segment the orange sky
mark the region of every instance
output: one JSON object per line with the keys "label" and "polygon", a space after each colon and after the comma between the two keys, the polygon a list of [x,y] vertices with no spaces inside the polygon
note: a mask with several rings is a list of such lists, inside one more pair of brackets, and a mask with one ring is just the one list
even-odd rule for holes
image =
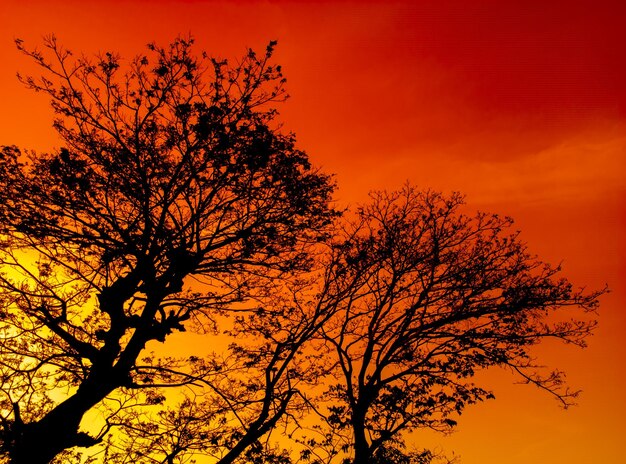
{"label": "orange sky", "polygon": [[463,191],[471,207],[513,215],[531,249],[550,262],[563,261],[566,274],[576,283],[596,288],[608,283],[613,292],[602,299],[599,330],[586,351],[549,346],[542,353],[547,361],[567,369],[572,384],[585,390],[578,407],[563,412],[551,398],[529,387],[513,385],[510,376],[489,373],[498,399],[467,411],[453,437],[441,438],[426,433],[416,437],[462,455],[464,464],[613,463],[623,459],[626,369],[623,360],[626,331],[626,244],[626,39],[626,2],[593,0],[342,2],[321,1],[291,2],[267,1],[230,2],[194,1],[59,1],[1,0],[0,5],[0,142],[43,150],[56,144],[46,100],[23,89],[14,78],[17,70],[27,71],[31,65],[15,51],[12,40],[18,36],[35,45],[43,34],[53,32],[71,49],[88,53],[115,49],[130,57],[150,41],[167,42],[181,32],[194,34],[199,48],[224,57],[238,57],[249,46],[260,49],[272,38],[280,41],[275,60],[284,66],[291,98],[282,108],[282,118],[316,163],[337,174],[340,202],[360,200],[373,188],[396,188],[406,180],[423,187]]}

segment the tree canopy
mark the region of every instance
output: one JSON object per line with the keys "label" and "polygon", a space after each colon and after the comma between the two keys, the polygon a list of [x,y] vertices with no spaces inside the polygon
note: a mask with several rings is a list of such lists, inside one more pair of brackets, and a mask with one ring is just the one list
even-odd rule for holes
{"label": "tree canopy", "polygon": [[339,236],[332,272],[333,287],[342,293],[334,299],[333,317],[322,329],[322,336],[336,361],[335,379],[325,397],[332,405],[327,420],[337,430],[349,430],[356,462],[371,462],[388,454],[399,433],[421,428],[448,431],[456,424],[456,418],[466,406],[493,397],[490,391],[473,383],[472,378],[478,371],[495,365],[510,368],[525,380],[549,391],[566,407],[576,395],[565,386],[560,371],[541,372],[536,369],[530,348],[544,338],[554,338],[583,347],[594,321],[571,319],[571,308],[593,311],[598,293],[586,294],[575,291],[567,280],[558,277],[559,268],[553,268],[530,255],[516,233],[510,231],[511,219],[483,213],[470,217],[461,213],[462,197],[458,194],[447,196],[431,191],[419,191],[407,185],[402,191],[373,193],[370,204],[361,207]]}
{"label": "tree canopy", "polygon": [[[0,451],[9,463],[34,464],[53,462],[182,463],[192,456],[205,456],[208,462],[351,462],[358,464],[385,462],[427,463],[436,458],[429,450],[405,450],[404,433],[422,427],[448,431],[466,406],[491,397],[489,390],[471,383],[475,373],[491,366],[504,366],[568,404],[572,396],[558,371],[542,375],[535,370],[530,347],[547,337],[583,346],[595,323],[582,313],[595,310],[600,292],[579,292],[553,268],[529,254],[506,218],[481,213],[469,217],[461,212],[463,197],[405,187],[401,191],[373,193],[369,204],[343,216],[332,206],[333,178],[314,167],[291,133],[281,131],[276,105],[286,97],[281,67],[272,63],[273,41],[261,55],[251,50],[235,64],[193,52],[193,39],[179,38],[165,48],[151,43],[146,53],[128,61],[113,53],[78,58],[49,36],[42,51],[17,46],[42,69],[41,77],[19,76],[24,85],[50,98],[61,146],[45,154],[5,145],[0,148]],[[184,357],[153,355],[152,348],[189,329],[216,349]],[[96,417],[98,427],[85,427],[86,417]]]}

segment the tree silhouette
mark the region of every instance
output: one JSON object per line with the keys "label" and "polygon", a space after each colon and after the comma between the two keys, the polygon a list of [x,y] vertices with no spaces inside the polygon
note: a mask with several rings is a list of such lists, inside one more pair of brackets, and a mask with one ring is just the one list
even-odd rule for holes
{"label": "tree silhouette", "polygon": [[[54,125],[64,145],[57,152],[46,154],[23,153],[13,146],[1,149],[0,219],[2,280],[2,450],[15,463],[42,464],[69,447],[93,445],[102,439],[117,415],[138,405],[162,403],[157,386],[178,385],[201,379],[221,370],[219,363],[205,363],[190,370],[140,362],[149,341],[162,341],[191,322],[203,327],[213,324],[216,311],[240,301],[279,274],[308,267],[307,247],[321,238],[334,213],[328,204],[333,187],[329,178],[311,167],[306,154],[295,147],[294,136],[278,131],[272,104],[284,98],[282,70],[270,63],[274,42],[260,56],[251,51],[237,64],[192,55],[192,40],[178,39],[166,48],[150,45],[148,53],[133,60],[124,68],[120,57],[109,52],[95,59],[76,58],[51,37],[45,40],[46,53],[17,46],[44,69],[42,78],[21,77],[26,86],[49,96],[57,116]],[[116,405],[103,433],[93,436],[78,429],[85,413],[108,402]]]}
{"label": "tree silhouette", "polygon": [[[461,213],[462,198],[406,187],[398,192],[372,194],[372,201],[346,220],[331,206],[332,179],[312,167],[306,154],[296,147],[294,135],[281,133],[274,104],[286,98],[281,68],[271,63],[274,42],[259,56],[251,50],[236,64],[193,53],[192,40],[180,38],[167,47],[148,45],[148,53],[126,63],[116,54],[76,58],[49,36],[42,52],[17,46],[43,69],[43,77],[20,77],[24,85],[51,98],[61,149],[40,155],[11,146],[0,147],[0,451],[12,464],[35,464],[52,462],[181,463],[198,453],[219,464],[254,463],[434,463],[440,457],[427,450],[406,449],[403,434],[421,427],[447,431],[466,406],[491,397],[489,390],[472,384],[474,373],[492,366],[505,366],[568,405],[576,394],[567,389],[560,373],[536,370],[531,348],[544,338],[556,338],[582,347],[595,323],[584,314],[595,309],[600,292],[577,291],[553,269],[529,254],[506,218],[480,213],[472,218]],[[220,346],[206,356],[160,357],[151,352],[173,332],[198,331]],[[77,448],[101,444],[101,455],[86,457]],[[99,419],[97,428],[81,429],[81,422],[90,415]],[[581,320],[569,317],[569,309],[577,310]]]}
{"label": "tree silhouette", "polygon": [[373,194],[371,203],[361,208],[338,240],[330,290],[342,292],[333,317],[323,328],[323,335],[336,361],[335,382],[325,396],[330,403],[325,421],[337,434],[348,433],[352,443],[354,464],[381,462],[421,462],[403,455],[396,445],[402,445],[401,433],[423,427],[445,431],[456,425],[455,417],[468,405],[493,397],[489,391],[473,384],[471,380],[477,371],[493,366],[504,366],[511,369],[526,381],[547,390],[567,407],[576,393],[567,389],[559,372],[540,373],[535,367],[530,348],[542,339],[553,338],[581,346],[596,323],[589,318],[571,319],[571,309],[595,310],[600,292],[586,294],[572,289],[572,284],[556,276],[558,271],[530,256],[516,234],[509,232],[511,219],[479,213],[472,218],[461,214],[462,197],[457,194],[447,197],[435,192],[418,191],[408,186],[398,192]]}

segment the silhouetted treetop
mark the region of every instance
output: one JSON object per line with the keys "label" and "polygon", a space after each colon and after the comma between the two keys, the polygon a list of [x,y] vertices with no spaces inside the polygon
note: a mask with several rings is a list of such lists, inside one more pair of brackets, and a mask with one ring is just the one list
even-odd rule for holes
{"label": "silhouetted treetop", "polygon": [[512,219],[483,213],[469,216],[462,213],[463,197],[457,193],[448,196],[407,186],[398,192],[374,192],[369,203],[358,209],[353,219],[336,238],[335,257],[328,274],[332,283],[326,290],[334,295],[335,315],[321,328],[336,364],[335,377],[326,395],[330,404],[326,420],[335,433],[351,435],[354,451],[354,463],[386,462],[395,451],[388,445],[402,443],[401,434],[419,427],[445,431],[456,425],[456,418],[466,406],[493,396],[490,391],[471,382],[476,373],[491,366],[509,367],[525,381],[549,391],[567,406],[576,393],[566,388],[560,372],[546,372],[536,366],[530,348],[545,338],[553,338],[583,347],[596,322],[582,313],[595,311],[600,293],[577,290],[553,268],[529,254],[517,233],[510,231]]}
{"label": "silhouetted treetop", "polygon": [[[216,309],[242,300],[271,275],[309,268],[308,246],[326,237],[326,229],[336,214],[330,205],[333,185],[329,177],[312,167],[307,155],[296,147],[294,135],[281,132],[273,105],[285,98],[281,68],[271,63],[274,42],[260,56],[251,50],[236,64],[192,53],[193,40],[180,38],[167,47],[149,45],[147,53],[127,62],[112,52],[93,58],[75,56],[52,37],[46,38],[44,51],[26,49],[20,40],[17,47],[41,67],[42,77],[19,77],[28,88],[48,95],[56,116],[54,124],[62,144],[57,151],[37,155],[8,145],[0,149],[0,232],[4,244],[0,261],[8,332],[21,335],[4,339],[2,348],[12,360],[8,375],[14,386],[3,393],[15,414],[5,419],[3,449],[15,463],[45,463],[63,449],[100,440],[77,431],[83,414],[121,387],[140,389],[166,377],[164,367],[143,373],[136,363],[149,340],[163,341],[171,332],[184,330],[189,318],[212,327]],[[50,388],[69,386],[77,389],[61,402],[48,401],[42,410],[23,400],[31,392],[39,392],[45,383]],[[192,381],[181,373],[168,377],[173,385]],[[23,256],[29,256],[37,262],[29,266]]]}
{"label": "silhouetted treetop", "polygon": [[[173,261],[184,267],[212,270],[253,262],[268,265],[285,261],[285,249],[294,248],[297,240],[313,237],[333,214],[326,208],[332,189],[328,178],[312,168],[305,153],[296,148],[293,135],[277,132],[274,121],[276,111],[269,105],[284,98],[281,68],[270,64],[273,43],[261,57],[250,51],[236,67],[229,67],[226,61],[195,57],[191,51],[192,40],[179,39],[165,49],[151,44],[148,55],[132,59],[124,72],[120,56],[107,53],[94,60],[74,57],[51,37],[45,42],[56,61],[49,62],[43,53],[23,50],[48,72],[43,78],[22,78],[28,87],[49,94],[58,117],[54,124],[65,145],[56,153],[34,157],[19,176],[9,174],[4,212],[17,231],[90,249],[106,265],[129,257],[141,261],[150,261],[160,273]],[[19,155],[14,149],[4,155]]]}

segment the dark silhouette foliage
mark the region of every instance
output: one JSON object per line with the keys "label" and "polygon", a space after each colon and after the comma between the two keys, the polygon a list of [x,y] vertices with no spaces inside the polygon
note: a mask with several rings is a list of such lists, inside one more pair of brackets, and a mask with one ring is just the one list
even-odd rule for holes
{"label": "dark silhouette foliage", "polygon": [[336,363],[334,373],[337,380],[325,394],[330,405],[326,419],[331,428],[350,435],[356,463],[387,461],[400,433],[424,427],[444,431],[450,430],[465,407],[493,396],[488,390],[472,384],[474,373],[492,366],[503,366],[511,369],[525,380],[549,391],[567,407],[576,393],[566,388],[560,372],[541,373],[535,367],[530,348],[544,338],[556,338],[582,347],[595,324],[592,319],[573,320],[571,310],[594,311],[599,293],[587,294],[574,290],[569,282],[557,276],[559,271],[530,256],[516,234],[509,231],[512,220],[482,213],[469,217],[461,213],[462,197],[457,194],[447,197],[438,193],[406,187],[397,193],[373,193],[371,203],[359,209],[354,220],[346,226],[335,248],[335,258],[329,275],[333,283],[330,290],[338,293],[333,317],[321,330]]}
{"label": "dark silhouette foliage", "polygon": [[[111,396],[167,384],[181,384],[221,369],[217,361],[178,372],[157,364],[142,365],[140,357],[149,341],[161,341],[190,322],[206,327],[213,325],[216,310],[241,301],[273,276],[308,267],[307,246],[321,239],[335,212],[328,206],[333,187],[329,177],[313,169],[306,154],[295,147],[294,136],[277,130],[272,103],[285,98],[280,67],[270,64],[273,42],[261,56],[251,51],[237,64],[192,55],[191,40],[179,39],[166,48],[150,45],[148,53],[123,66],[122,58],[108,52],[94,60],[74,57],[52,37],[46,40],[46,53],[20,48],[46,71],[42,78],[22,77],[25,86],[50,96],[56,116],[55,126],[64,146],[49,154],[24,153],[12,146],[0,150],[0,232],[2,239],[2,307],[3,411],[13,411],[3,418],[2,449],[15,463],[45,463],[67,447],[92,445],[102,438],[78,431],[84,414]],[[51,397],[51,391],[63,389],[69,392],[61,402]],[[152,393],[138,402],[161,402],[159,394]]]}
{"label": "dark silhouette foliage", "polygon": [[[274,42],[261,54],[250,51],[236,64],[193,53],[193,40],[180,38],[167,47],[149,45],[147,53],[127,62],[112,52],[93,58],[75,57],[49,37],[42,52],[17,46],[43,69],[43,77],[19,77],[27,87],[50,97],[62,147],[49,153],[33,153],[8,145],[0,148],[0,452],[7,462],[18,464],[101,462],[114,464],[181,463],[198,456],[215,463],[275,463],[432,464],[446,460],[431,451],[406,447],[405,433],[421,428],[450,431],[465,407],[492,397],[489,390],[471,382],[477,372],[493,366],[505,367],[569,405],[576,393],[568,390],[560,373],[536,369],[531,347],[548,337],[583,346],[595,323],[584,313],[595,310],[600,292],[577,291],[551,267],[529,254],[506,218],[480,213],[472,217],[462,213],[463,197],[413,189],[376,193],[347,219],[332,208],[332,179],[314,168],[291,134],[281,132],[274,105],[285,98],[282,70],[271,62]],[[152,353],[176,333],[188,331],[201,334],[208,348],[188,356],[165,356]],[[97,426],[84,424],[95,416]]]}

